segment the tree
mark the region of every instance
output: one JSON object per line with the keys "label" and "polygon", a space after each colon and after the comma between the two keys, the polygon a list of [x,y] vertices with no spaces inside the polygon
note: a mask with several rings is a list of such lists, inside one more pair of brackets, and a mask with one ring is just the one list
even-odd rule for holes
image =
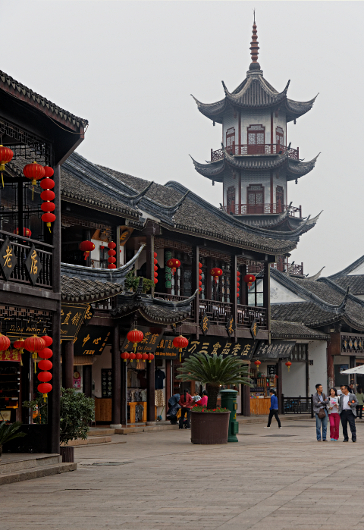
{"label": "tree", "polygon": [[221,385],[250,385],[250,380],[248,371],[248,367],[241,359],[234,357],[224,357],[216,354],[210,355],[206,353],[199,352],[186,359],[181,367],[177,368],[179,374],[176,378],[185,381],[195,380],[205,384],[208,395],[208,404],[209,408],[216,408],[218,395]]}

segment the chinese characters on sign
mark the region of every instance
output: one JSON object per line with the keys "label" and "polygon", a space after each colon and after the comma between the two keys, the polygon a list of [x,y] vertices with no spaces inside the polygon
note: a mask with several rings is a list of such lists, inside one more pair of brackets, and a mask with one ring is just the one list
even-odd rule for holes
{"label": "chinese characters on sign", "polygon": [[0,352],[0,361],[20,362],[21,362],[21,355],[18,350],[6,350],[8,351],[4,351]]}
{"label": "chinese characters on sign", "polygon": [[175,337],[173,336],[163,336],[161,339],[155,352],[155,356],[161,358],[168,358],[170,359],[177,358],[179,354],[179,349],[174,347],[173,342],[173,341]]}
{"label": "chinese characters on sign", "polygon": [[206,335],[208,331],[210,326],[210,322],[208,317],[205,313],[201,318],[200,322],[200,326],[202,331],[204,335]]}
{"label": "chinese characters on sign", "polygon": [[190,342],[184,353],[184,357],[187,357],[195,353],[202,352],[227,356],[234,356],[246,360],[250,360],[255,350],[255,344],[253,340],[247,339],[241,339],[236,342],[224,339],[223,338],[219,339],[215,337],[203,337],[202,339],[198,340],[191,337]]}
{"label": "chinese characters on sign", "polygon": [[[142,331],[144,336],[143,340],[137,344],[136,353],[154,353],[158,345],[163,334],[163,330],[160,328],[150,328],[142,326],[138,326],[138,330]],[[130,352],[134,351],[133,344],[126,339],[125,340],[122,349],[122,351]]]}
{"label": "chinese characters on sign", "polygon": [[33,244],[25,262],[25,266],[29,276],[32,285],[35,285],[39,277],[41,270],[42,270],[42,266],[40,262],[39,255],[34,245]]}
{"label": "chinese characters on sign", "polygon": [[255,354],[254,357],[259,360],[264,359],[271,359],[288,358],[290,355],[296,343],[293,341],[273,341],[270,345],[264,342],[260,342]]}
{"label": "chinese characters on sign", "polygon": [[66,304],[62,303],[61,308],[61,340],[73,340],[76,338],[80,328],[84,320],[86,320],[90,311],[90,306],[87,304],[80,304],[76,306],[71,304]]}
{"label": "chinese characters on sign", "polygon": [[74,342],[74,355],[101,355],[106,345],[110,339],[111,332],[110,328],[105,327],[101,326],[83,326],[80,330],[77,337]]}
{"label": "chinese characters on sign", "polygon": [[6,280],[10,280],[9,279],[17,263],[17,259],[14,253],[14,249],[10,242],[7,236],[4,242],[0,249],[0,265],[3,273]]}

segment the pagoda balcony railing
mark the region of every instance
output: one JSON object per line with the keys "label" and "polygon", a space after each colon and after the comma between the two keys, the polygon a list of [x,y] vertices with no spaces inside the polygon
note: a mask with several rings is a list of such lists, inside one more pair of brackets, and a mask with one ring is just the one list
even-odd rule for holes
{"label": "pagoda balcony railing", "polygon": [[229,214],[238,215],[251,215],[274,214],[280,214],[285,212],[289,209],[289,216],[292,217],[302,218],[302,210],[301,206],[297,207],[290,205],[283,205],[280,203],[262,203],[260,204],[231,204],[227,206],[221,206],[222,210]]}
{"label": "pagoda balcony railing", "polygon": [[[211,324],[225,326],[227,321],[233,315],[233,303],[204,299],[199,299],[199,316],[198,320],[199,322],[204,315],[207,315]],[[267,329],[267,308],[261,307],[248,306],[237,304],[237,327],[244,328],[250,328],[254,322],[258,323],[259,328],[263,329]],[[172,301],[179,301],[187,299],[189,297],[173,295],[164,293],[155,293],[154,297]],[[195,303],[191,301],[191,317],[185,320],[189,322],[196,322],[195,307]]]}
{"label": "pagoda balcony railing", "polygon": [[[232,145],[225,147],[226,150],[229,154],[234,155],[248,156],[253,155],[276,155],[283,154],[287,152],[289,157],[295,160],[299,160],[299,148],[295,149],[284,146],[280,144],[241,144],[241,145],[233,143]],[[223,149],[213,150],[211,148],[211,163],[223,159]]]}
{"label": "pagoda balcony railing", "polygon": [[[8,281],[0,273],[0,280],[15,283],[32,285],[29,274],[27,270],[26,261],[34,244],[39,260],[38,267],[42,266],[36,282],[35,287],[41,287],[51,289],[53,285],[52,278],[53,246],[33,239],[0,230],[0,246],[1,248],[7,236],[14,255],[17,259],[16,265]],[[1,253],[1,260],[3,257],[3,253]]]}

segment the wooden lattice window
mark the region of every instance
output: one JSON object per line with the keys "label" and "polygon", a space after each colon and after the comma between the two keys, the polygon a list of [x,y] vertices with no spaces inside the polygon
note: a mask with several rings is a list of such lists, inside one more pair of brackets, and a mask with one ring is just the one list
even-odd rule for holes
{"label": "wooden lattice window", "polygon": [[276,213],[282,213],[284,210],[284,190],[282,186],[277,186],[276,191]]}
{"label": "wooden lattice window", "polygon": [[259,184],[257,185],[250,185],[247,190],[247,208],[248,214],[259,214],[264,213],[264,187]]}
{"label": "wooden lattice window", "polygon": [[226,147],[227,151],[231,154],[235,154],[235,128],[228,128],[226,132]]}
{"label": "wooden lattice window", "polygon": [[231,214],[229,213],[235,214],[235,188],[234,186],[230,186],[227,190],[227,213]]}
{"label": "wooden lattice window", "polygon": [[276,130],[276,139],[277,151],[277,155],[279,152],[279,146],[284,146],[284,132],[282,128],[281,127],[277,127]]}
{"label": "wooden lattice window", "polygon": [[256,125],[250,125],[247,130],[248,155],[253,154],[265,154],[265,127],[260,124]]}

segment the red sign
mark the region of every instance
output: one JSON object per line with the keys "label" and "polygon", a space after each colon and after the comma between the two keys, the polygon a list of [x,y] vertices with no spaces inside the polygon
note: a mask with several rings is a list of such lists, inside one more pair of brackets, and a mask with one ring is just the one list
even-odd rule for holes
{"label": "red sign", "polygon": [[0,352],[0,361],[20,362],[21,362],[21,355],[19,351],[17,350],[6,350],[8,351],[4,351]]}

